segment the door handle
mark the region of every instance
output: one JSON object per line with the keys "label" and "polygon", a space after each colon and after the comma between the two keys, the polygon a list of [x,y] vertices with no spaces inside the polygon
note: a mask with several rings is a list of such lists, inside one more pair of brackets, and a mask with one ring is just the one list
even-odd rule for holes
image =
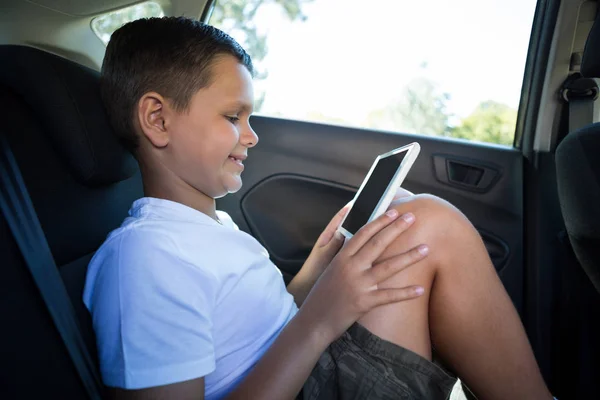
{"label": "door handle", "polygon": [[486,192],[491,189],[500,177],[500,168],[491,164],[475,160],[440,154],[432,155],[435,175],[438,181],[451,186],[475,192]]}
{"label": "door handle", "polygon": [[447,165],[448,179],[450,183],[458,184],[473,187],[478,187],[485,172],[483,168],[451,160],[447,160]]}

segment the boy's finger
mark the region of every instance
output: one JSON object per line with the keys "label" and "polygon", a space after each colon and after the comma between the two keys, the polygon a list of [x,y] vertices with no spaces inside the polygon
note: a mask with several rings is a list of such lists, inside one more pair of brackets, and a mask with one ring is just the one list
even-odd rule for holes
{"label": "boy's finger", "polygon": [[414,221],[414,215],[408,213],[401,216],[401,217],[392,224],[383,229],[367,241],[364,245],[355,255],[359,264],[364,265],[370,265],[376,261],[386,249],[396,238],[410,227]]}
{"label": "boy's finger", "polygon": [[333,236],[329,243],[322,247],[323,255],[324,259],[332,260],[335,255],[339,252],[343,245],[345,241],[345,236],[339,232],[336,231]]}
{"label": "boy's finger", "polygon": [[429,252],[429,248],[425,245],[420,245],[403,254],[397,255],[374,265],[367,272],[374,285],[384,281],[399,272],[415,264],[425,258]]}
{"label": "boy's finger", "polygon": [[392,222],[398,218],[398,213],[396,209],[391,209],[371,222],[362,227],[347,243],[345,252],[346,250],[348,256],[353,256],[360,251],[363,246],[377,234],[392,223]]}
{"label": "boy's finger", "polygon": [[319,237],[316,244],[319,248],[327,245],[333,238],[342,220],[347,213],[350,207],[350,203],[349,203],[341,209],[332,219]]}
{"label": "boy's finger", "polygon": [[413,299],[417,298],[424,294],[424,289],[419,286],[411,286],[403,288],[381,289],[374,290],[371,294],[369,303],[371,308]]}

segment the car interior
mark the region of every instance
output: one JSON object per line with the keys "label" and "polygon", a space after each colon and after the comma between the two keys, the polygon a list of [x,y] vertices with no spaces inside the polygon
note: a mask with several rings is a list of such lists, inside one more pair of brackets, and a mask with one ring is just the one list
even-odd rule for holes
{"label": "car interior", "polygon": [[[218,200],[218,208],[229,213],[240,228],[261,241],[288,282],[300,268],[330,217],[352,198],[377,155],[417,140],[422,150],[403,186],[414,193],[432,193],[456,205],[478,228],[501,279],[521,317],[546,382],[558,399],[590,399],[600,394],[600,148],[600,110],[597,102],[600,73],[600,17],[597,0],[539,0],[536,8],[521,93],[514,146],[509,147],[421,135],[390,132],[256,115],[251,122],[261,141],[247,161],[242,190]],[[89,315],[81,300],[87,264],[108,233],[120,225],[133,201],[143,196],[140,172],[134,157],[113,136],[98,92],[99,72],[106,47],[89,26],[94,17],[138,3],[130,0],[3,0],[0,4],[0,109],[5,113],[0,129],[0,257],[2,268],[0,326],[0,398],[101,398],[94,336]],[[165,15],[184,15],[208,21],[215,1],[166,0],[160,2]]]}

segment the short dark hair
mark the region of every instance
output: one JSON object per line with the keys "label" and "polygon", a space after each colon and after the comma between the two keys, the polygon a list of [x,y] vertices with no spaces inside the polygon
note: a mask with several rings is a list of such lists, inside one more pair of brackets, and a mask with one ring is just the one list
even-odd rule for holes
{"label": "short dark hair", "polygon": [[111,125],[125,146],[134,153],[139,144],[139,138],[134,129],[134,111],[139,100],[146,92],[155,91],[171,101],[177,111],[187,111],[192,97],[197,91],[210,85],[212,79],[211,66],[219,55],[232,55],[253,74],[253,65],[250,57],[242,47],[231,37],[218,29],[199,21],[183,17],[164,17],[137,20],[126,24],[114,32],[107,47],[106,54],[102,65],[100,82],[101,94]]}

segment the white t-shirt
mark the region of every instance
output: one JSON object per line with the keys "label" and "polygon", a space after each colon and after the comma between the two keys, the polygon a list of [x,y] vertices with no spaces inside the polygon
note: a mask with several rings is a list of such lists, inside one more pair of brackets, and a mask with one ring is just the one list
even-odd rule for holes
{"label": "white t-shirt", "polygon": [[205,377],[205,395],[207,399],[221,398],[234,388],[269,347],[297,311],[293,298],[287,291],[279,271],[270,261],[267,251],[251,236],[239,230],[227,214],[219,212],[222,225],[201,212],[175,202],[152,198],[143,198],[135,202],[122,226],[111,233],[92,259],[88,269],[83,299],[92,316],[103,380],[108,386],[132,389],[151,387]]}

